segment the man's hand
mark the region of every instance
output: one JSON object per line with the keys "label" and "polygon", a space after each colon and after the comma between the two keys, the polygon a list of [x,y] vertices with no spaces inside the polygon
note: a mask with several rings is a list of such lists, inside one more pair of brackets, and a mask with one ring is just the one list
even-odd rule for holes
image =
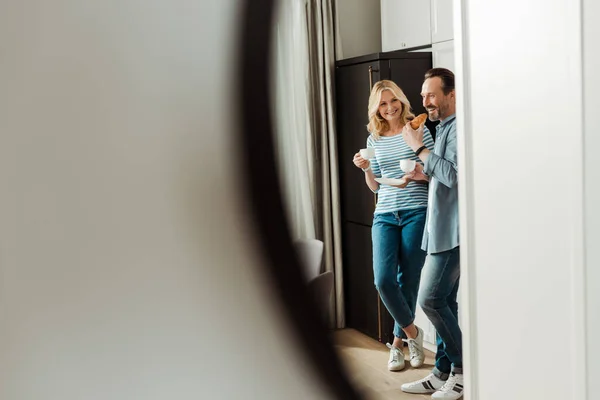
{"label": "man's hand", "polygon": [[411,127],[410,122],[404,126],[402,131],[402,135],[405,142],[414,152],[424,145],[423,143],[424,131],[424,127],[422,126],[415,130]]}
{"label": "man's hand", "polygon": [[361,157],[360,153],[356,153],[354,156],[353,161],[354,165],[359,168],[364,169],[368,168],[370,165],[370,161],[365,159]]}
{"label": "man's hand", "polygon": [[419,181],[429,181],[430,178],[423,172],[423,167],[420,163],[416,163],[415,168],[414,170],[410,172],[405,174],[404,177],[410,180]]}

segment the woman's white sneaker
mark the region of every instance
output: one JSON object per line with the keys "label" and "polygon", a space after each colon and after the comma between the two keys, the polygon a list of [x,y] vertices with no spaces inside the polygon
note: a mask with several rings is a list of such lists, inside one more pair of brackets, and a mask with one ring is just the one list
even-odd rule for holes
{"label": "woman's white sneaker", "polygon": [[427,394],[434,393],[439,390],[444,386],[445,382],[437,377],[433,374],[429,374],[428,376],[420,380],[414,382],[403,384],[400,389],[404,392],[414,394]]}
{"label": "woman's white sneaker", "polygon": [[417,337],[414,339],[403,339],[403,341],[407,343],[409,348],[410,359],[410,363],[413,368],[419,368],[424,364],[425,356],[423,345],[423,336],[424,334],[421,328],[417,327]]}
{"label": "woman's white sneaker", "polygon": [[432,395],[432,399],[439,400],[455,400],[459,399],[463,396],[464,388],[464,382],[462,374],[456,374],[452,373],[444,385],[441,389],[437,391]]}
{"label": "woman's white sneaker", "polygon": [[405,365],[404,353],[402,349],[387,343],[386,345],[390,350],[390,354],[388,364],[388,371],[399,371],[404,369]]}

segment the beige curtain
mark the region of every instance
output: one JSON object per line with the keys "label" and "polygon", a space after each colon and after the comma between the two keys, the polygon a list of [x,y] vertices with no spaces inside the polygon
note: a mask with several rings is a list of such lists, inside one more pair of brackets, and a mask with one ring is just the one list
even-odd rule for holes
{"label": "beige curtain", "polygon": [[306,21],[306,0],[284,0],[279,4],[274,31],[274,42],[272,56],[273,70],[272,89],[275,123],[275,144],[277,148],[279,172],[285,205],[293,239],[312,239],[316,237],[316,224],[315,211],[318,207],[315,202],[315,174],[314,138],[311,120],[311,98],[308,35],[308,27]]}
{"label": "beige curtain", "polygon": [[338,162],[335,123],[335,99],[334,95],[335,45],[334,7],[333,0],[307,0],[308,46],[309,50],[312,135],[315,139],[315,154],[317,162],[315,168],[317,174],[316,179],[317,220],[316,229],[317,237],[324,241],[324,260],[325,268],[334,272],[335,280],[335,290],[331,315],[335,315],[334,327],[340,328],[345,326],[343,292],[343,276],[341,246],[341,221],[339,203]]}
{"label": "beige curtain", "polygon": [[330,323],[331,327],[341,328],[345,326],[339,197],[338,168],[334,105],[335,32],[333,0],[285,0],[280,2],[275,27],[275,42],[273,60],[275,67],[274,79],[275,117],[277,129],[276,142],[278,148],[280,172],[288,214],[294,239],[316,238],[324,241],[324,271],[334,271],[335,284],[330,313],[332,317]]}

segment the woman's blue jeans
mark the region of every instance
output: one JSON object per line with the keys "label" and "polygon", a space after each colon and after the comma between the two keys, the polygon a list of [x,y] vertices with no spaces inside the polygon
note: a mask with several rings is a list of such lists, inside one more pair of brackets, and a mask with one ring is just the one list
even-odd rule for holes
{"label": "woman's blue jeans", "polygon": [[402,329],[412,324],[414,320],[421,272],[427,254],[420,248],[424,230],[427,207],[387,213],[375,214],[372,227],[373,263],[375,285],[385,306],[395,320],[394,333],[396,337],[405,337]]}

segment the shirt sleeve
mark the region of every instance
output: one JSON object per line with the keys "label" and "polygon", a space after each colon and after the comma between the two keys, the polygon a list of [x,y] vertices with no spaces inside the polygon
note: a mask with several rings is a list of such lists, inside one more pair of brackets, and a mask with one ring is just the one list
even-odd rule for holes
{"label": "shirt sleeve", "polygon": [[426,127],[424,127],[424,133],[423,142],[426,147],[431,151],[434,149],[434,142],[431,134],[428,128]]}
{"label": "shirt sleeve", "polygon": [[[375,156],[376,157],[368,161],[370,161],[371,168],[373,172],[376,177],[381,177],[381,173],[379,164],[377,160],[377,157]],[[371,134],[367,139],[367,148],[375,148],[374,140]]]}
{"label": "shirt sleeve", "polygon": [[436,178],[440,183],[450,188],[457,186],[457,175],[458,171],[457,160],[457,146],[456,129],[451,129],[446,137],[446,145],[444,157],[440,156],[431,151],[424,165],[424,171],[428,176]]}
{"label": "shirt sleeve", "polygon": [[[380,178],[381,176],[381,172],[379,164],[377,160],[376,155],[374,158],[370,160],[370,165],[372,170],[375,177]],[[367,148],[375,148],[375,144],[374,139],[372,135],[368,135],[370,136],[367,139]],[[374,193],[378,193],[379,189],[375,190],[370,190]]]}
{"label": "shirt sleeve", "polygon": [[[424,130],[423,143],[427,148],[430,152],[433,152],[435,144],[434,142],[431,134],[427,127],[425,125]],[[416,157],[419,163],[423,165],[425,164],[417,157]]]}

